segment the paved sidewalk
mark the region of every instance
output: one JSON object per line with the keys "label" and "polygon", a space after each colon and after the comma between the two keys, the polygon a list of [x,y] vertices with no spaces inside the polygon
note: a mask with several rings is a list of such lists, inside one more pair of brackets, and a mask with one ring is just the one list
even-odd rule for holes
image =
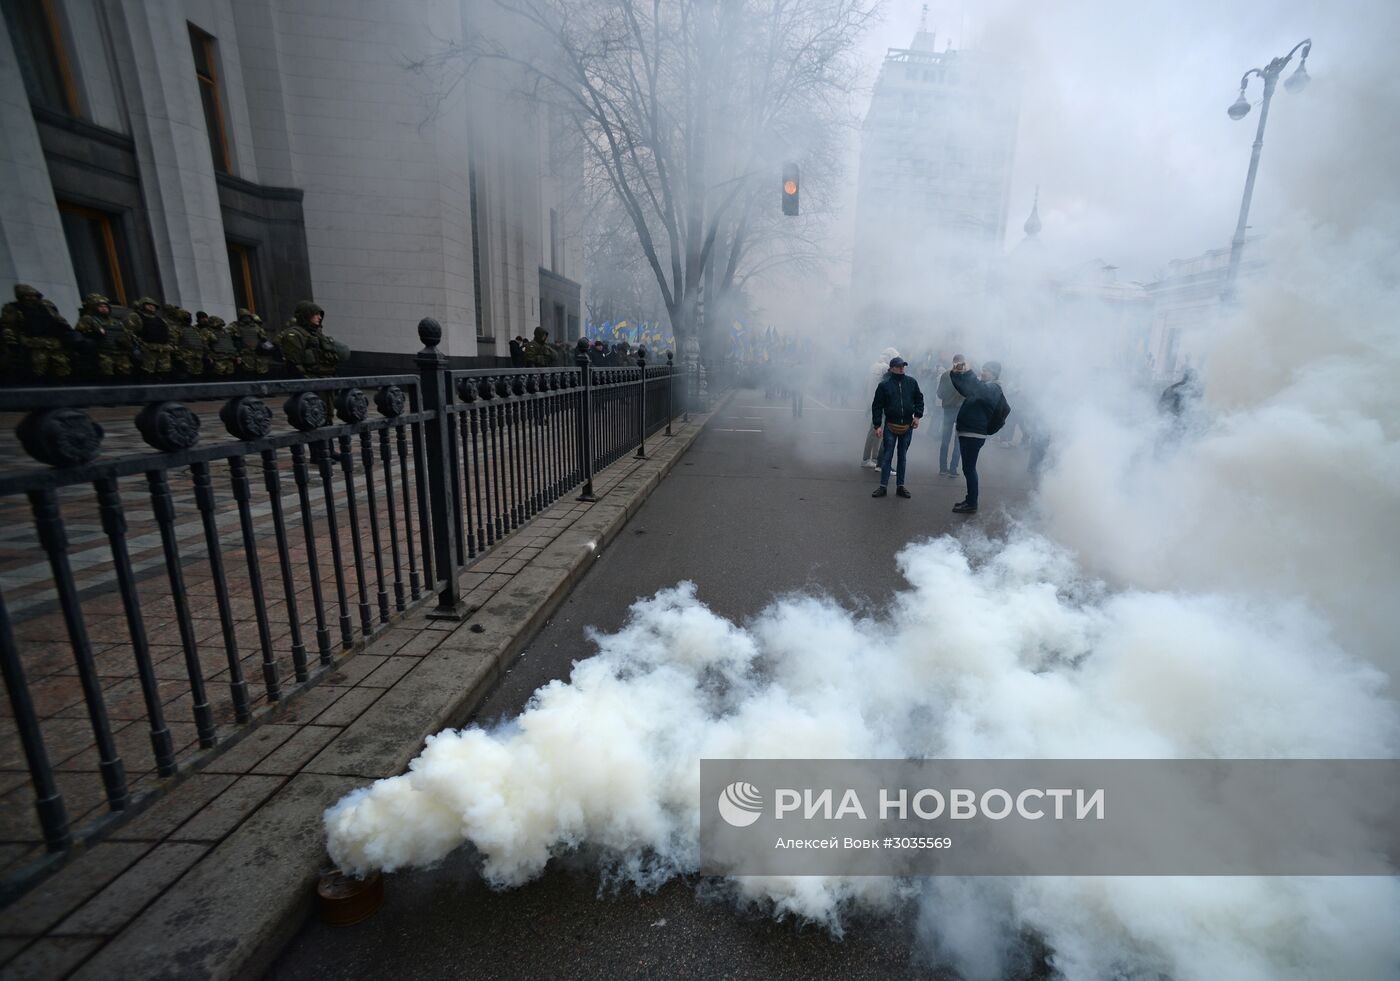
{"label": "paved sidewalk", "polygon": [[313,883],[326,862],[320,812],[348,790],[403,771],[428,734],[462,722],[696,437],[707,418],[699,415],[672,428],[676,435],[648,440],[649,459],[624,458],[594,479],[598,502],[581,505],[568,496],[530,521],[461,575],[467,602],[475,609],[466,622],[432,621],[421,608],[379,635],[363,651],[342,657],[331,670],[142,812],[133,816],[0,913],[0,972],[7,978],[245,977],[260,970],[299,926],[311,905]]}

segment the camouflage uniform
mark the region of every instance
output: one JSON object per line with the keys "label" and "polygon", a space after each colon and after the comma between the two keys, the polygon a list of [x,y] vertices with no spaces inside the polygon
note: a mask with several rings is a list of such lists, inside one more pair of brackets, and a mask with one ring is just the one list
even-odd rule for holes
{"label": "camouflage uniform", "polygon": [[210,342],[209,351],[209,362],[212,375],[221,378],[230,378],[242,364],[240,352],[240,337],[236,328],[226,324],[222,317],[212,316],[206,320],[206,328]]}
{"label": "camouflage uniform", "polygon": [[532,341],[526,345],[524,353],[526,367],[547,367],[554,363],[555,353],[548,343],[548,330],[541,326],[534,329]]}
{"label": "camouflage uniform", "polygon": [[296,306],[293,319],[284,328],[278,340],[284,359],[295,374],[307,377],[328,377],[334,375],[339,364],[348,359],[350,352],[346,346],[327,335],[320,323],[313,319],[318,315],[324,316],[323,309],[311,301],[301,301]]}
{"label": "camouflage uniform", "polygon": [[133,373],[132,354],[133,340],[124,323],[112,316],[108,297],[92,292],[85,299],[76,327],[78,332],[84,338],[86,350],[83,360],[90,364],[93,376],[99,381],[110,381],[120,378],[125,378]]}
{"label": "camouflage uniform", "polygon": [[205,373],[210,354],[211,333],[194,324],[192,316],[189,311],[168,304],[165,309],[166,319],[171,325],[172,336],[176,339],[175,356],[184,378],[194,379],[202,377]]}
{"label": "camouflage uniform", "polygon": [[239,308],[238,318],[231,328],[237,333],[244,374],[252,376],[265,376],[269,373],[272,355],[277,349],[269,339],[260,317],[245,308]]}
{"label": "camouflage uniform", "polygon": [[77,333],[60,314],[52,302],[44,299],[42,293],[32,286],[17,284],[14,288],[15,302],[6,304],[0,312],[0,326],[7,362],[14,361],[18,367],[11,367],[6,373],[14,372],[23,381],[44,381],[68,378],[72,373],[71,353]]}
{"label": "camouflage uniform", "polygon": [[160,313],[161,305],[151,297],[141,297],[136,302],[125,322],[126,331],[132,341],[133,347],[131,358],[135,369],[144,375],[157,378],[169,376],[172,368],[172,355],[175,348],[174,341],[177,335],[167,320]]}

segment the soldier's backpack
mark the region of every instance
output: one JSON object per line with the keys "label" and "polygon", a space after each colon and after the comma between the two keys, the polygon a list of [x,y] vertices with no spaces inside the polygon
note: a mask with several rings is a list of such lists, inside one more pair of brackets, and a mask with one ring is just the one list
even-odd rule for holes
{"label": "soldier's backpack", "polygon": [[215,328],[214,333],[214,339],[210,347],[211,352],[220,355],[235,355],[239,352],[234,337],[226,328]]}
{"label": "soldier's backpack", "polygon": [[237,321],[235,325],[238,329],[239,339],[242,350],[251,352],[259,349],[263,343],[260,333],[260,328],[258,324],[250,320]]}

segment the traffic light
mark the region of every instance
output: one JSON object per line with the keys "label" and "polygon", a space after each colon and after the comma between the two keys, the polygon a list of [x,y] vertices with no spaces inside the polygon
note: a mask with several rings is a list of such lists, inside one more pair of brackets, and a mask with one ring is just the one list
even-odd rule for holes
{"label": "traffic light", "polygon": [[782,200],[782,208],[784,215],[795,216],[799,214],[799,167],[794,163],[784,164],[783,173]]}

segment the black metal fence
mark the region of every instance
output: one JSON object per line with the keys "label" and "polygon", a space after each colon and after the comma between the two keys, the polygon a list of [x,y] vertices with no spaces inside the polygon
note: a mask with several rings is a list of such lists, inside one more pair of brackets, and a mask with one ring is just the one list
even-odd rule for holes
{"label": "black metal fence", "polygon": [[[423,600],[437,599],[431,616],[460,617],[466,612],[457,576],[466,566],[566,493],[593,499],[593,474],[630,452],[645,457],[647,438],[670,425],[682,408],[683,388],[672,367],[447,370],[438,323],[424,320],[418,374],[184,385],[0,390],[0,412],[25,414],[16,431],[20,447],[0,474],[0,660],[11,714],[0,739],[22,749],[26,781],[15,761],[0,815],[0,841],[41,843],[50,852],[64,851],[254,719],[256,714]],[[206,442],[202,436],[221,426],[229,438]],[[281,420],[267,400],[281,400]]]}

